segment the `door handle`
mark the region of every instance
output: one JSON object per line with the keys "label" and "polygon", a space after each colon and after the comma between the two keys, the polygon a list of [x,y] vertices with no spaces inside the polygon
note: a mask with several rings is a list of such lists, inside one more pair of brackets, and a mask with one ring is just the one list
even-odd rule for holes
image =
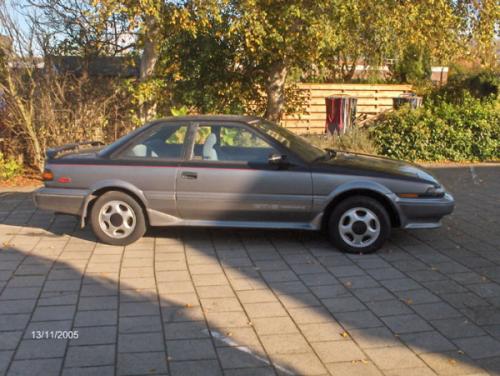
{"label": "door handle", "polygon": [[185,171],[181,173],[181,177],[185,179],[189,179],[192,180],[197,179],[198,175],[196,172]]}

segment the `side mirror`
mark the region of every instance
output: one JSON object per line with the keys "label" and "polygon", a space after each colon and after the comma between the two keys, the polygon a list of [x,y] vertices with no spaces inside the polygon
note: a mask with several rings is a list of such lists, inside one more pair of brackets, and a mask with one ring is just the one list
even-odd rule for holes
{"label": "side mirror", "polygon": [[271,154],[268,159],[268,163],[271,165],[282,167],[288,166],[290,164],[286,155]]}

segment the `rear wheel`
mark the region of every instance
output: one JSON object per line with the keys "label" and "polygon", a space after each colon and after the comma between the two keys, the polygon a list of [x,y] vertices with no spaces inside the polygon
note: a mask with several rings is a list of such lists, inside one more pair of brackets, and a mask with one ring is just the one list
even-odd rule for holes
{"label": "rear wheel", "polygon": [[146,228],[145,218],[142,208],[136,200],[130,196],[122,192],[114,191],[110,191],[97,198],[91,212],[91,226],[94,233],[99,240],[105,243],[113,245],[127,245],[133,243],[144,235]]}
{"label": "rear wheel", "polygon": [[355,196],[347,199],[336,206],[332,212],[329,221],[328,229],[330,238],[334,245],[343,251],[348,253],[365,254],[374,252],[378,250],[390,236],[391,224],[389,216],[386,209],[376,200],[372,198],[364,196]]}

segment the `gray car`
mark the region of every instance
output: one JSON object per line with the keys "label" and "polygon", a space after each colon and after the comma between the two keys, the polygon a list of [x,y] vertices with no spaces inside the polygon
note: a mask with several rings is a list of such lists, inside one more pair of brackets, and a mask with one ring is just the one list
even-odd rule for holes
{"label": "gray car", "polygon": [[380,157],[319,149],[288,130],[260,118],[239,116],[188,116],[158,120],[141,127],[106,147],[97,143],[73,144],[48,150],[44,174],[45,186],[34,193],[34,201],[38,208],[79,216],[83,227],[89,222],[97,238],[108,244],[121,245],[130,244],[143,236],[148,226],[204,226],[277,229],[326,230],[335,246],[346,252],[367,253],[378,250],[390,235],[391,227],[413,229],[438,227],[442,217],[454,211],[454,199],[432,175],[415,165]]}

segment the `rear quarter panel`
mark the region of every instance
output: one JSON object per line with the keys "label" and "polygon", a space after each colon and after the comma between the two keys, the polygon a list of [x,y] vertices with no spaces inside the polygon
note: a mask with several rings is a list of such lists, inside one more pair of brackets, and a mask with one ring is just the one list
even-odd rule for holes
{"label": "rear quarter panel", "polygon": [[[92,192],[103,188],[114,187],[129,190],[139,196],[147,208],[154,209],[172,215],[176,215],[175,198],[175,186],[176,166],[142,166],[132,165],[78,164],[50,163],[46,166],[54,173],[54,181],[46,184],[47,187],[61,188],[88,189]],[[67,183],[62,183],[58,181],[62,176],[72,180]]]}

